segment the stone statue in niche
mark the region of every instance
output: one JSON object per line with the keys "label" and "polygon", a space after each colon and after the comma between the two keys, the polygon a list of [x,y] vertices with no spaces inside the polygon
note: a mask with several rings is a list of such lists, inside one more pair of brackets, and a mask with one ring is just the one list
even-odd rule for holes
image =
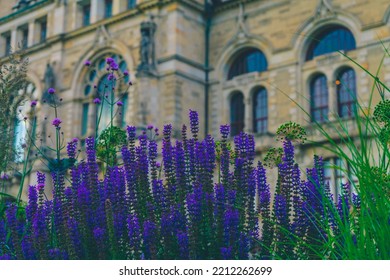
{"label": "stone statue in niche", "polygon": [[55,88],[56,84],[56,79],[54,70],[50,63],[47,63],[44,75],[44,78],[45,90],[42,96],[42,99],[47,102],[50,103],[54,101],[54,96],[52,96],[49,94],[48,93],[48,89],[51,88]]}
{"label": "stone statue in niche", "polygon": [[141,31],[140,54],[140,63],[137,69],[139,74],[143,73],[144,74],[152,74],[156,70],[155,63],[155,42],[154,37],[156,29],[156,24],[152,20],[141,23]]}

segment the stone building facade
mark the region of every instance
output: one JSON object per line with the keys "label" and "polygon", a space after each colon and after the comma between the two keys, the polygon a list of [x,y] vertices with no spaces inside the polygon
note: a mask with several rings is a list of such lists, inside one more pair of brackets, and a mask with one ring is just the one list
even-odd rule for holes
{"label": "stone building facade", "polygon": [[[337,51],[342,51],[374,74],[379,67],[390,40],[390,3],[386,0],[179,0],[0,0],[0,63],[6,62],[11,47],[23,47],[31,62],[28,76],[32,99],[43,100],[49,86],[55,88],[62,103],[59,113],[65,135],[82,139],[94,132],[96,119],[93,88],[106,78],[104,60],[109,55],[117,60],[121,72],[128,70],[133,86],[123,91],[121,97],[126,98],[117,125],[133,124],[141,127],[151,123],[159,127],[170,122],[178,132],[183,123],[188,123],[188,109],[198,110],[201,121],[201,133],[210,133],[218,138],[220,124],[231,123],[235,134],[241,130],[255,134],[259,155],[275,143],[275,133],[279,125],[290,120],[306,126],[311,140],[326,143],[326,139],[314,129],[313,120],[318,121],[328,128],[336,123],[340,115],[353,136],[357,131],[351,109],[356,98],[363,108],[368,107],[373,80],[356,65]],[[340,164],[329,152],[311,144],[298,147],[298,162],[309,166],[314,153],[321,152],[331,163]],[[40,132],[48,136],[51,132],[50,120],[54,118],[48,105],[40,102],[37,109],[41,124]],[[386,56],[378,76],[382,80],[390,85],[390,57]],[[83,64],[88,59],[98,72],[92,75]],[[373,105],[379,100],[379,94],[373,94]],[[329,180],[337,180],[337,174],[329,174]]]}

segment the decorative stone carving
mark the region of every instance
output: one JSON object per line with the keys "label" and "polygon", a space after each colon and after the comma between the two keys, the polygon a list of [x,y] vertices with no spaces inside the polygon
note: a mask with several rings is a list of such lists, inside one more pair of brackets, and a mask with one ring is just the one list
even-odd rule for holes
{"label": "decorative stone carving", "polygon": [[97,45],[100,47],[109,46],[110,40],[111,42],[111,37],[106,28],[105,25],[102,25],[97,28],[95,34],[94,43],[95,47]]}
{"label": "decorative stone carving", "polygon": [[316,17],[322,18],[330,15],[334,15],[335,13],[334,9],[331,3],[331,0],[319,0],[319,3],[316,9]]}
{"label": "decorative stone carving", "polygon": [[141,31],[140,54],[140,63],[137,69],[138,75],[147,74],[152,74],[156,71],[155,58],[155,41],[154,37],[156,29],[156,22],[155,24],[152,19],[146,22],[142,22],[140,30]]}

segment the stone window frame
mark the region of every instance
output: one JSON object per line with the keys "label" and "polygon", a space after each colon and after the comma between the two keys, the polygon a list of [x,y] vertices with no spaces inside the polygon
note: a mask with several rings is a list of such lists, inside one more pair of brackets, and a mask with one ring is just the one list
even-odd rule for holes
{"label": "stone window frame", "polygon": [[[82,84],[80,98],[80,107],[81,125],[78,133],[82,139],[93,135],[96,128],[97,109],[98,105],[93,103],[93,100],[98,97],[96,88],[101,79],[109,73],[106,70],[107,65],[105,61],[107,57],[113,57],[119,65],[119,72],[122,77],[124,70],[129,71],[128,67],[129,65],[124,56],[115,51],[110,50],[105,52],[97,54],[93,56],[91,65],[82,78]],[[121,114],[121,118],[116,118],[115,125],[122,127],[126,121],[129,101],[129,88],[125,92],[126,85],[130,80],[130,75],[123,80],[120,81],[120,93],[122,97],[127,95],[127,104],[123,104],[119,112]],[[87,122],[83,118],[85,106],[88,103],[88,109]],[[83,135],[83,123],[87,123],[87,129]],[[98,70],[92,73],[94,65]],[[118,95],[118,89],[114,92]]]}
{"label": "stone window frame", "polygon": [[[337,112],[339,117],[343,119],[354,118],[357,114],[357,90],[356,71],[351,67],[347,66],[343,66],[338,68],[335,72],[335,76],[337,107]],[[341,81],[342,75],[348,72],[352,73],[354,77],[348,77],[348,81],[346,82]],[[346,116],[342,114],[342,106],[347,106],[349,110]],[[345,94],[344,103],[341,99],[341,94]],[[345,88],[343,92],[343,87]]]}

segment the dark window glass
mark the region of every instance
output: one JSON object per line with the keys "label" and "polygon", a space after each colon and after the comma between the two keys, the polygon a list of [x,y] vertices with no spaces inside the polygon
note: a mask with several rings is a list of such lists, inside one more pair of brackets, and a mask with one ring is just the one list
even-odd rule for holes
{"label": "dark window glass", "polygon": [[235,93],[231,99],[231,103],[230,105],[231,111],[230,115],[231,123],[231,136],[233,136],[237,135],[243,130],[244,126],[245,110],[243,94],[241,93]]}
{"label": "dark window glass", "polygon": [[108,18],[112,16],[112,12],[113,4],[112,0],[105,0],[105,18]]}
{"label": "dark window glass", "polygon": [[137,1],[135,0],[128,0],[128,8],[130,9],[135,8],[136,4]]}
{"label": "dark window glass", "polygon": [[27,48],[28,46],[28,33],[29,33],[27,28],[23,29],[22,30],[22,46],[23,48]]}
{"label": "dark window glass", "polygon": [[123,104],[122,109],[122,126],[125,127],[126,125],[126,113],[128,109],[128,96],[127,94],[123,96],[122,100]]}
{"label": "dark window glass", "polygon": [[7,35],[3,36],[6,38],[4,38],[5,42],[5,55],[9,55],[11,52],[11,35]]}
{"label": "dark window glass", "polygon": [[83,26],[86,26],[90,24],[90,16],[91,8],[90,4],[86,5],[85,5],[82,7],[83,11]]}
{"label": "dark window glass", "polygon": [[40,41],[41,43],[45,41],[46,41],[47,35],[47,21],[45,20],[40,23]]}
{"label": "dark window glass", "polygon": [[83,136],[87,133],[88,127],[88,119],[89,109],[89,105],[90,104],[86,103],[84,105],[83,103],[82,116],[82,120],[81,135],[83,135]]}
{"label": "dark window glass", "polygon": [[311,110],[311,116],[312,122],[323,122],[327,121],[328,117],[328,94],[327,81],[326,76],[322,74],[317,76],[312,80],[310,84]]}
{"label": "dark window glass", "polygon": [[242,52],[234,61],[231,66],[229,70],[228,77],[229,80],[239,75],[252,72],[261,72],[267,70],[267,62],[265,57],[263,53],[256,49],[249,49]]}
{"label": "dark window glass", "polygon": [[346,118],[355,116],[356,110],[356,86],[355,73],[353,69],[348,68],[344,70],[339,74],[339,78],[337,82],[337,95],[338,113],[341,118]]}
{"label": "dark window glass", "polygon": [[306,56],[306,60],[310,60],[317,56],[338,51],[348,51],[356,48],[356,43],[352,33],[344,27],[339,26],[335,26],[325,30],[317,37],[313,39],[310,45]]}
{"label": "dark window glass", "polygon": [[267,132],[268,124],[268,111],[267,92],[265,88],[261,88],[254,94],[253,101],[253,110],[254,132],[257,133],[265,133]]}

